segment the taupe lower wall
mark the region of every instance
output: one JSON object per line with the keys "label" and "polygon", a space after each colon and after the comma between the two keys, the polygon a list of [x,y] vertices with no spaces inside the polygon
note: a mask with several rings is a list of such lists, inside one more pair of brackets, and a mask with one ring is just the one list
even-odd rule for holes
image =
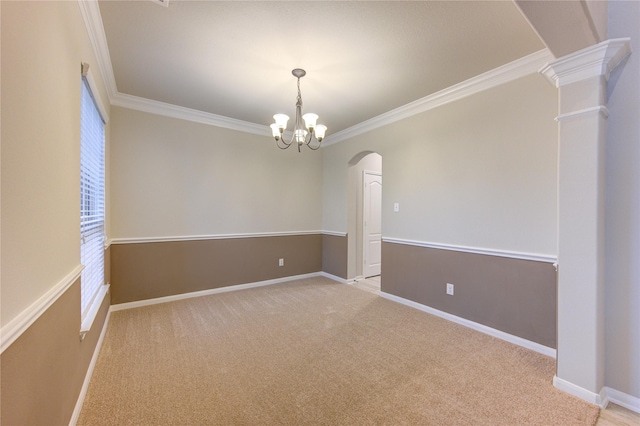
{"label": "taupe lower wall", "polygon": [[[551,348],[556,348],[556,322],[557,294],[555,269],[550,263],[420,247],[394,243],[382,242],[382,264],[381,291],[388,293],[461,317]],[[446,283],[454,284],[454,296],[446,295]]]}
{"label": "taupe lower wall", "polygon": [[[322,271],[322,236],[318,234],[305,235],[220,239],[120,244],[111,244],[111,277],[112,303],[116,304],[149,299],[285,277]],[[278,267],[279,258],[284,258],[284,266]]]}
{"label": "taupe lower wall", "polygon": [[322,271],[344,279],[347,279],[347,261],[348,257],[347,253],[348,247],[348,241],[346,236],[340,236],[324,234],[322,236]]}
{"label": "taupe lower wall", "polygon": [[1,420],[2,425],[68,425],[72,415],[109,309],[109,298],[107,294],[90,331],[82,342],[79,338],[80,324],[80,280],[78,280],[63,294],[9,347],[0,356],[0,366]]}

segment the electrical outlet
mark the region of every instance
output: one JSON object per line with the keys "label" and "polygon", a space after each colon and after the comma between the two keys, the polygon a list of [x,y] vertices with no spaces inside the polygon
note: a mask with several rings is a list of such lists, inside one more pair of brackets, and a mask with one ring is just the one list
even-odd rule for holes
{"label": "electrical outlet", "polygon": [[446,294],[449,295],[454,295],[454,285],[449,283],[447,283],[446,286]]}
{"label": "electrical outlet", "polygon": [[394,207],[394,212],[399,212],[399,203],[394,203],[393,209]]}
{"label": "electrical outlet", "polygon": [[280,267],[284,266],[284,260],[285,259],[281,258],[279,259],[279,263],[278,263]]}

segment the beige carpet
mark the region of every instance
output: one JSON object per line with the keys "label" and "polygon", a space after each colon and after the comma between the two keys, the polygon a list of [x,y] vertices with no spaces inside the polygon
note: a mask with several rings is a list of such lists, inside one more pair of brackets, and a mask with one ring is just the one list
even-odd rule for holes
{"label": "beige carpet", "polygon": [[366,292],[322,277],[162,304],[113,313],[78,424],[83,425],[497,425],[594,425],[600,409],[554,389],[551,383],[555,367],[552,359]]}

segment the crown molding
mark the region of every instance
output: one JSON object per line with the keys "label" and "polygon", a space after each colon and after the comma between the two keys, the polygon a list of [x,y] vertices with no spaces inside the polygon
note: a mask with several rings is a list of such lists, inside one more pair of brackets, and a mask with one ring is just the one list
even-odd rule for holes
{"label": "crown molding", "polygon": [[429,110],[511,81],[536,72],[546,63],[554,58],[549,49],[543,49],[539,51],[459,83],[437,92],[343,130],[327,137],[322,145],[326,146],[343,141],[378,128],[410,117]]}
{"label": "crown molding", "polygon": [[92,47],[98,63],[98,67],[108,95],[110,103],[112,103],[113,97],[118,93],[105,33],[99,7],[97,0],[78,0],[81,13]]}
{"label": "crown molding", "polygon": [[97,0],[78,0],[83,20],[94,52],[98,62],[98,67],[103,79],[111,105],[118,106],[141,111],[185,120],[264,136],[272,134],[269,126],[252,123],[210,113],[122,93],[118,92],[105,33]]}
{"label": "crown molding", "polygon": [[112,105],[165,116],[214,126],[224,128],[265,136],[271,136],[271,129],[267,126],[231,118],[171,104],[122,93],[117,93],[112,97],[111,102]]}
{"label": "crown molding", "polygon": [[600,43],[586,48],[560,58],[543,66],[539,71],[550,83],[557,88],[589,78],[594,77],[603,76],[608,80],[612,70],[616,68],[627,56],[631,54],[630,38],[618,38],[604,41]]}
{"label": "crown molding", "polygon": [[[554,59],[549,49],[544,49],[517,60],[395,109],[326,137],[321,146],[328,146],[423,112],[539,71],[545,64]],[[118,92],[116,84],[103,25],[97,0],[78,0],[91,42],[98,61],[98,65],[107,89],[109,100],[112,105],[235,130],[264,136],[272,134],[269,126],[252,123],[227,117]]]}

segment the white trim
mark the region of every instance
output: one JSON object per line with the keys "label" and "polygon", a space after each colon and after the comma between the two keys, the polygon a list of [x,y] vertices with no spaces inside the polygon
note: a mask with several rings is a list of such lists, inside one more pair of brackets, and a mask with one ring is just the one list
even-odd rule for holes
{"label": "white trim", "polygon": [[[554,58],[549,49],[543,49],[435,93],[331,135],[323,140],[323,146],[327,146],[440,106],[479,92],[537,72],[542,67]],[[78,0],[81,7],[82,15],[92,44],[111,104],[114,105],[177,118],[265,136],[270,135],[270,130],[268,126],[243,121],[205,112],[146,99],[118,92],[97,0]]]}
{"label": "white trim", "polygon": [[81,324],[80,333],[80,340],[82,341],[90,330],[100,308],[108,292],[110,285],[108,282],[107,284],[101,285],[90,307],[89,308],[85,317]]}
{"label": "white trim", "polygon": [[539,71],[549,82],[557,88],[593,77],[604,76],[608,81],[611,71],[615,69],[631,52],[630,38],[614,39],[606,40],[596,45],[591,46],[573,53],[551,62],[542,67]]}
{"label": "white trim", "polygon": [[109,99],[111,105],[118,106],[179,119],[265,136],[271,135],[271,129],[267,126],[248,122],[175,105],[118,92],[109,51],[100,11],[97,0],[78,0],[83,20],[97,60],[99,69],[102,75]]}
{"label": "white trim", "polygon": [[109,116],[106,105],[103,101],[99,91],[97,83],[96,83],[92,69],[90,66],[90,64],[85,77],[89,86],[90,94],[94,101],[101,117],[103,122],[106,124],[109,122]]}
{"label": "white trim", "polygon": [[329,235],[342,237],[346,237],[348,233],[344,232],[332,231],[327,231],[325,230],[320,232],[325,235]]}
{"label": "white trim", "polygon": [[92,47],[98,63],[98,67],[111,104],[115,94],[118,93],[107,42],[99,7],[97,0],[78,0],[81,13]]}
{"label": "white trim", "polygon": [[113,240],[109,238],[105,238],[104,243],[104,250],[106,251],[111,245],[113,241]]}
{"label": "white trim", "polygon": [[320,275],[322,276],[330,279],[343,284],[349,284],[348,280],[342,278],[325,272],[321,270]]}
{"label": "white trim", "polygon": [[605,386],[606,395],[609,402],[616,404],[635,412],[640,414],[640,398],[638,398],[611,388]]}
{"label": "white trim", "polygon": [[149,0],[152,1],[154,3],[164,7],[168,7],[169,5],[169,0]]}
{"label": "white trim", "polygon": [[609,115],[609,111],[607,107],[602,105],[593,107],[587,108],[563,114],[556,117],[555,121],[560,121],[569,118],[577,117],[594,113],[601,114],[607,119]]}
{"label": "white trim", "polygon": [[321,276],[320,272],[311,273],[275,279],[243,284],[228,286],[206,290],[180,294],[169,296],[111,305],[110,311],[117,311],[170,302],[186,299],[222,293],[235,291],[276,284],[291,281]]}
{"label": "white trim", "polygon": [[111,244],[131,244],[144,243],[165,242],[184,241],[207,240],[227,239],[248,238],[271,237],[285,236],[308,235],[322,234],[324,231],[292,231],[288,232],[258,233],[228,234],[195,235],[177,236],[151,237],[125,238],[115,238],[111,239]]}
{"label": "white trim", "polygon": [[352,138],[356,136],[441,106],[480,92],[538,72],[540,68],[553,59],[553,56],[548,49],[544,49],[459,83],[395,109],[328,136],[323,142],[323,146],[328,146]]}
{"label": "white trim", "polygon": [[383,237],[383,242],[408,245],[429,248],[463,252],[477,254],[519,259],[549,263],[557,263],[557,256],[543,254],[527,253],[475,247],[453,245],[402,239],[396,238],[389,238]]}
{"label": "white trim", "polygon": [[568,381],[560,378],[556,375],[554,375],[553,382],[554,387],[558,389],[574,396],[590,403],[597,405],[602,408],[605,408],[609,401],[606,395],[606,389],[604,386],[600,392],[601,393],[595,393],[583,388]]}
{"label": "white trim", "polygon": [[549,357],[556,358],[556,349],[550,348],[545,346],[504,332],[445,312],[433,308],[404,298],[380,291],[380,296],[392,301],[411,307],[472,329],[514,344],[534,351]]}
{"label": "white trim", "polygon": [[82,387],[73,411],[69,424],[69,426],[75,426],[80,415],[93,372],[100,352],[101,347],[105,337],[108,324],[110,317],[110,310],[108,310],[105,319],[102,329],[85,376]]}
{"label": "white trim", "polygon": [[607,396],[606,387],[603,387],[600,392],[597,399],[599,401],[598,404],[602,409],[606,408],[610,401]]}
{"label": "white trim", "polygon": [[79,279],[84,266],[79,264],[66,276],[33,303],[5,325],[2,328],[0,332],[0,354],[6,349],[26,331],[54,302],[75,282]]}
{"label": "white trim", "polygon": [[198,123],[220,127],[263,136],[271,136],[271,129],[267,126],[253,123],[184,107],[149,99],[121,93],[116,93],[111,100],[112,105],[155,114]]}

